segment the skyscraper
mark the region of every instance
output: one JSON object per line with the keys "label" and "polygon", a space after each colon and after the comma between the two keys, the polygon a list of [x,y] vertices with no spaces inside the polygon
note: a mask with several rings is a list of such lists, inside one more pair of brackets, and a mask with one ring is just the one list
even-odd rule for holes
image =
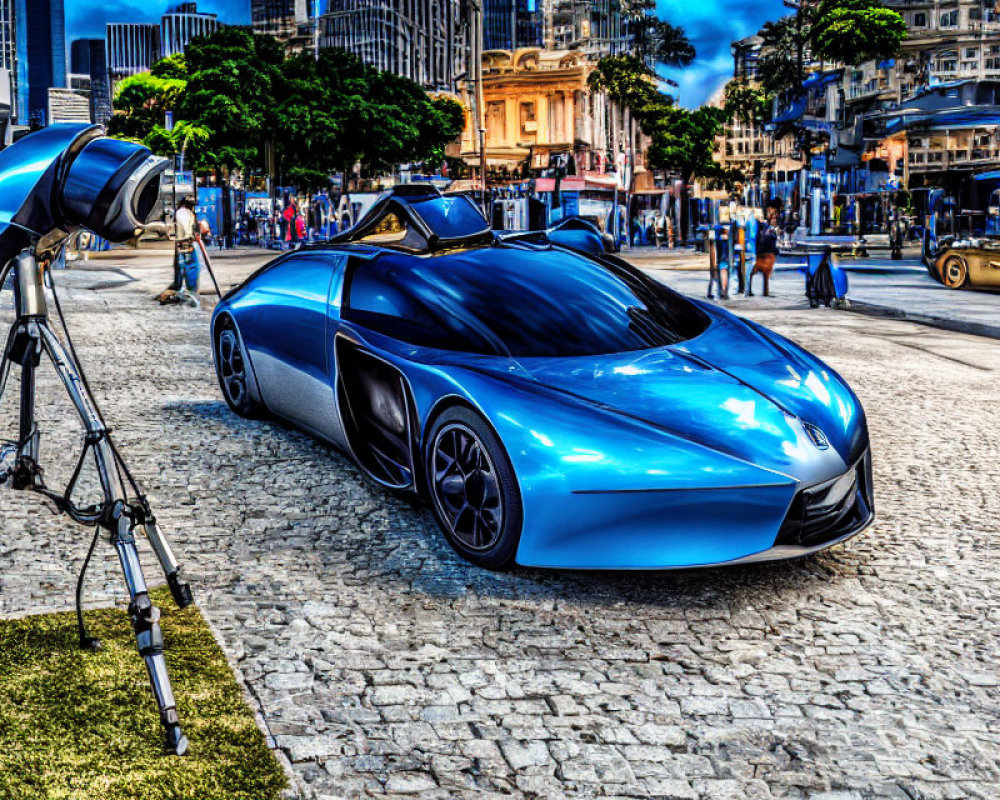
{"label": "skyscraper", "polygon": [[17,53],[18,119],[20,123],[45,124],[48,107],[48,88],[62,88],[66,87],[66,56],[64,7],[63,0],[14,0],[15,37]]}
{"label": "skyscraper", "polygon": [[196,2],[183,2],[172,7],[161,17],[161,57],[166,57],[183,52],[186,45],[195,36],[208,35],[218,29],[219,23],[216,15],[198,12]]}
{"label": "skyscraper", "polygon": [[15,0],[0,0],[0,67],[9,71],[11,80],[11,113],[16,116],[17,110],[17,71],[18,57],[16,45]]}
{"label": "skyscraper", "polygon": [[465,31],[460,0],[329,0],[327,11],[320,19],[320,47],[346,50],[379,69],[410,78],[428,89],[456,92],[458,78],[466,70]]}
{"label": "skyscraper", "polygon": [[484,28],[484,50],[515,50],[520,47],[535,47],[543,45],[543,21],[542,4],[545,0],[485,0],[483,20]]}
{"label": "skyscraper", "polygon": [[106,124],[112,113],[110,85],[104,39],[78,39],[71,42],[70,70],[73,75],[89,75],[91,83],[90,95],[91,115],[95,123]]}
{"label": "skyscraper", "polygon": [[108,23],[107,28],[106,48],[107,56],[107,66],[111,81],[115,82],[123,77],[148,70],[154,62],[160,58],[160,26],[156,24],[134,23]]}
{"label": "skyscraper", "polygon": [[271,35],[285,41],[297,35],[299,26],[308,23],[310,16],[313,0],[251,0],[251,25],[254,33]]}

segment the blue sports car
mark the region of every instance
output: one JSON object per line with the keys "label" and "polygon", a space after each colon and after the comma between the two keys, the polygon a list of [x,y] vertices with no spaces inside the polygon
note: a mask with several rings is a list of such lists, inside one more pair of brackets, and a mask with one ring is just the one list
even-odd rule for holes
{"label": "blue sports car", "polygon": [[364,219],[329,245],[298,250],[277,257],[223,299],[211,320],[214,352],[222,392],[231,409],[246,418],[271,413],[340,447],[378,484],[424,495],[449,543],[464,557],[489,569],[517,564],[556,568],[661,569],[772,560],[806,555],[852,537],[873,521],[870,443],[862,406],[844,380],[817,358],[765,328],[674,292],[612,255],[588,253],[532,236],[498,238],[470,199],[403,187],[381,198]]}

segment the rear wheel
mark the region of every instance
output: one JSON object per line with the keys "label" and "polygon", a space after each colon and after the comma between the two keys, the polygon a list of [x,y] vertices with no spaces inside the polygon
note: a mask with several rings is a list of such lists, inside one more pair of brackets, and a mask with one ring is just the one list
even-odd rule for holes
{"label": "rear wheel", "polygon": [[231,319],[226,317],[220,321],[215,344],[215,364],[221,390],[229,408],[240,416],[247,418],[255,418],[262,415],[263,409],[250,395],[249,371],[239,336]]}
{"label": "rear wheel", "polygon": [[499,439],[490,427],[479,415],[464,407],[455,407],[445,411],[435,422],[428,437],[425,472],[433,511],[446,538],[459,554],[477,565],[492,569],[504,568],[513,563],[521,532],[522,520],[521,501],[513,468]]}
{"label": "rear wheel", "polygon": [[949,288],[958,289],[962,288],[968,281],[968,265],[964,258],[956,255],[945,257],[941,267],[942,282]]}

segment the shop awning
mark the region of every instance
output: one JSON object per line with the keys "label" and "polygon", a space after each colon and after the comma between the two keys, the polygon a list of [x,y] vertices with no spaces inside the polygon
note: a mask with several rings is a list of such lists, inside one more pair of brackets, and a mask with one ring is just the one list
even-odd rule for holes
{"label": "shop awning", "polygon": [[[576,192],[581,191],[586,187],[583,178],[576,176],[568,176],[560,181],[560,192]],[[548,178],[544,177],[535,179],[535,192],[553,192],[555,189],[555,178]]]}
{"label": "shop awning", "polygon": [[587,189],[602,189],[612,191],[619,186],[618,178],[616,175],[604,174],[588,174],[584,176]]}
{"label": "shop awning", "polygon": [[992,127],[1000,126],[1000,106],[968,106],[959,108],[927,113],[913,113],[900,115],[886,119],[885,130],[887,135],[906,130],[941,130]]}

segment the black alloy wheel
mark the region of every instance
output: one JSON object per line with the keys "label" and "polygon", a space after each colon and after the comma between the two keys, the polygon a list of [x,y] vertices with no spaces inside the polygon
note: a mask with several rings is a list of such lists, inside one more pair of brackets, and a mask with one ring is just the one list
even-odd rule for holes
{"label": "black alloy wheel", "polygon": [[429,493],[436,518],[447,539],[462,556],[480,566],[496,569],[510,565],[514,558],[521,531],[521,503],[512,466],[496,434],[477,414],[463,407],[454,407],[444,412],[433,425],[428,440],[426,472]]}
{"label": "black alloy wheel", "polygon": [[217,374],[223,395],[230,409],[242,417],[251,418],[258,416],[261,410],[249,393],[249,374],[240,339],[232,321],[227,318],[220,322],[220,329],[217,335],[215,358]]}

